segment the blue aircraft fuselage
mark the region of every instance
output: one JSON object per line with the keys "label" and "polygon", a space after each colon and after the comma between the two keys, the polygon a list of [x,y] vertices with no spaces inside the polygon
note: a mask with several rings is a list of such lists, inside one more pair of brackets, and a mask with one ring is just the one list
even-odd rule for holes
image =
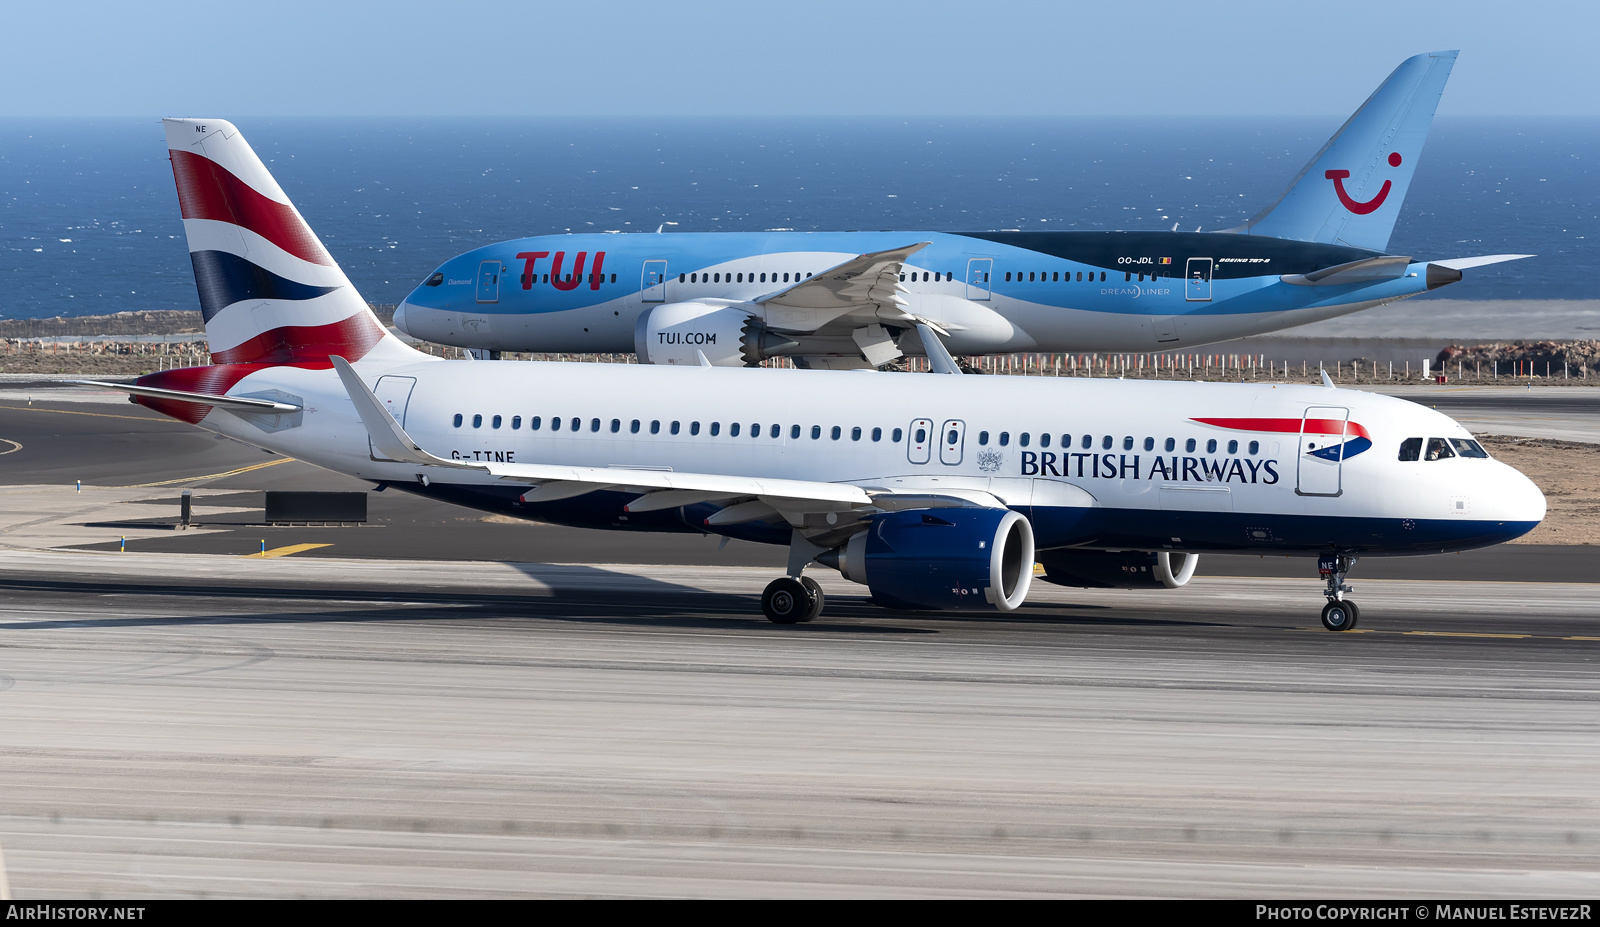
{"label": "blue aircraft fuselage", "polygon": [[[1384,276],[1344,283],[1307,281],[1319,271],[1381,257],[1380,252],[1340,245],[1242,234],[1165,232],[961,232],[888,232],[592,234],[540,236],[491,244],[451,258],[405,299],[395,320],[404,331],[427,340],[493,351],[634,352],[640,315],[655,307],[682,302],[729,301],[760,317],[759,298],[863,254],[928,242],[905,261],[900,276],[908,311],[943,326],[951,352],[967,355],[1017,351],[1170,351],[1311,322],[1422,293],[1460,278],[1460,272],[1422,262],[1395,260]],[[828,338],[849,340],[849,325],[793,335],[798,347],[773,352],[800,355],[828,353]],[[914,337],[901,344],[908,354],[922,353]]]}

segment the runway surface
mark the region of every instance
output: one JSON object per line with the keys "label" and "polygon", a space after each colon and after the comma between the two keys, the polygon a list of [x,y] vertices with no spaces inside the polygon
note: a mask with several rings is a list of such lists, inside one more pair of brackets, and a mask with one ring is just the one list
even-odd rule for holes
{"label": "runway surface", "polygon": [[[1363,615],[1356,633],[1330,634],[1318,626],[1319,582],[1303,562],[1204,557],[1202,575],[1180,591],[1072,591],[1038,583],[1027,607],[1004,618],[885,612],[827,570],[824,618],[785,629],[760,618],[757,594],[779,567],[782,552],[695,536],[624,535],[502,523],[392,492],[372,496],[373,527],[264,529],[256,523],[263,488],[361,489],[365,485],[211,437],[123,402],[0,402],[0,580],[0,845],[17,897],[258,896],[854,896],[1593,897],[1600,888],[1600,591],[1598,576],[1595,548],[1505,548],[1457,557],[1363,560],[1352,578]],[[1549,408],[1536,393],[1478,400],[1506,419]],[[204,528],[174,531],[177,492],[193,487]],[[328,543],[274,558],[242,557],[266,538],[275,551]],[[1588,405],[1552,414],[1587,428]]]}
{"label": "runway surface", "polygon": [[1372,583],[1363,598],[1366,633],[1330,634],[1313,625],[1317,596],[1291,580],[1202,580],[1178,595],[1050,590],[1005,619],[887,614],[831,580],[828,616],[814,625],[780,629],[757,617],[754,592],[767,571],[732,568],[559,567],[0,553],[1,776],[6,784],[0,835],[17,895],[769,895],[1592,896],[1600,887],[1600,680],[1593,586]]}

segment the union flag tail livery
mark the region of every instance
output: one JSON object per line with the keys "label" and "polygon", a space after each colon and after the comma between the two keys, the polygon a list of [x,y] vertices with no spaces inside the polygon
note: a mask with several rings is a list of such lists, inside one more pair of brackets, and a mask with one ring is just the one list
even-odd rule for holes
{"label": "union flag tail livery", "polygon": [[318,363],[326,366],[328,355],[337,354],[355,363],[375,350],[397,355],[410,350],[386,331],[235,126],[223,120],[164,119],[164,127],[213,362],[220,365]]}
{"label": "union flag tail livery", "polygon": [[1279,200],[1241,226],[1228,230],[1251,235],[1335,244],[1381,252],[1386,249],[1458,51],[1425,53],[1405,60],[1307,164]]}

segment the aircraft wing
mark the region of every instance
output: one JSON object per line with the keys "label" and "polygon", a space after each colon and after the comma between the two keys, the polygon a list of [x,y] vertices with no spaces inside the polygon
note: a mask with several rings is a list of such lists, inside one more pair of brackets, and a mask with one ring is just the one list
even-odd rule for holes
{"label": "aircraft wing", "polygon": [[374,451],[389,460],[429,467],[476,470],[506,481],[531,485],[524,498],[530,501],[552,501],[606,489],[625,489],[653,495],[658,492],[675,493],[665,505],[658,498],[652,508],[674,507],[702,501],[723,501],[740,498],[767,499],[784,503],[788,511],[831,511],[872,505],[871,497],[858,486],[817,481],[773,479],[623,467],[582,467],[535,464],[495,463],[446,459],[428,452],[408,435],[342,356],[330,358],[367,431]]}
{"label": "aircraft wing", "polygon": [[905,311],[904,289],[899,278],[904,261],[912,254],[928,246],[930,242],[921,242],[899,248],[861,255],[754,301],[765,309],[765,325],[772,330],[791,333],[812,332],[839,317],[853,314],[861,316],[863,326],[880,321],[914,323],[915,319]]}
{"label": "aircraft wing", "polygon": [[521,499],[531,502],[555,501],[607,489],[640,493],[625,509],[633,514],[707,502],[728,506],[707,519],[709,524],[730,524],[781,517],[799,526],[808,514],[842,513],[865,509],[885,510],[952,507],[1006,507],[991,494],[966,491],[933,493],[864,488],[851,484],[623,467],[587,467],[452,460],[429,453],[412,439],[342,357],[332,355],[331,360],[368,433],[373,451],[384,459],[424,467],[475,470],[508,482],[526,484],[530,487]]}

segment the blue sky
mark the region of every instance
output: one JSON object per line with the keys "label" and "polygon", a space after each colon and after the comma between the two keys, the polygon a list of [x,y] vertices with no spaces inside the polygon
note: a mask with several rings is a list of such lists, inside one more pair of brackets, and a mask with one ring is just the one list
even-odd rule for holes
{"label": "blue sky", "polygon": [[272,116],[631,115],[1187,115],[1348,114],[1404,56],[1435,49],[1462,48],[1440,115],[1600,115],[1600,56],[1594,53],[1600,6],[1595,0],[1264,2],[1005,2],[876,3],[871,0],[743,3],[588,0],[553,3],[470,3],[184,0],[7,2],[7,50],[0,58],[0,116]]}

